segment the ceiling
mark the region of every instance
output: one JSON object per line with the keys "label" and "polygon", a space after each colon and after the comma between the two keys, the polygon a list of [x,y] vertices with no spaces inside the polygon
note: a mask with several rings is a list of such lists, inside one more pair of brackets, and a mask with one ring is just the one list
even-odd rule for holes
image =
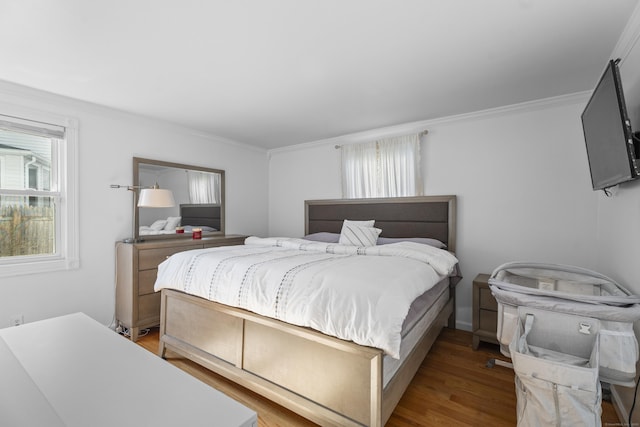
{"label": "ceiling", "polygon": [[287,0],[122,0],[100,1],[74,0],[0,0],[0,79],[174,123],[239,142],[270,149],[395,125],[443,117],[593,89],[638,0]]}

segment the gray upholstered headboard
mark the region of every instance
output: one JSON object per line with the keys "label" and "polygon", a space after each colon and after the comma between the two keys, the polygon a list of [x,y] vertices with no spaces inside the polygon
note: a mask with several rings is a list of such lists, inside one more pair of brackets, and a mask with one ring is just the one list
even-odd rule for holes
{"label": "gray upholstered headboard", "polygon": [[180,204],[181,222],[182,225],[200,226],[206,226],[214,228],[217,230],[221,230],[221,210],[219,204]]}
{"label": "gray upholstered headboard", "polygon": [[455,252],[456,226],[456,195],[447,195],[443,196],[432,196],[365,199],[305,200],[305,234],[320,232],[327,232],[340,233],[343,219],[358,220],[367,220],[374,219],[376,227],[382,229],[381,237],[427,237],[436,239],[445,243],[450,251]]}

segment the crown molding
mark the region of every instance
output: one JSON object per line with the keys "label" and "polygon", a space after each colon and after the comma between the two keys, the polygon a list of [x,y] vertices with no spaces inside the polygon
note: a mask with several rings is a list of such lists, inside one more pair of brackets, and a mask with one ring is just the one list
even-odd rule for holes
{"label": "crown molding", "polygon": [[269,155],[285,152],[301,150],[328,145],[344,145],[370,141],[376,139],[396,136],[413,133],[418,133],[438,125],[506,115],[549,108],[554,106],[585,103],[592,92],[585,91],[515,104],[482,110],[474,112],[402,124],[369,130],[290,146],[272,149],[268,151]]}
{"label": "crown molding", "polygon": [[0,80],[0,93],[6,98],[13,98],[10,103],[23,106],[28,103],[46,104],[57,111],[62,108],[74,110],[71,115],[78,116],[76,109],[90,113],[116,117],[121,120],[133,121],[147,123],[151,126],[160,127],[169,131],[192,136],[240,148],[263,153],[268,151],[264,148],[233,140],[210,133],[197,130],[173,123],[130,112],[61,95],[3,80]]}
{"label": "crown molding", "polygon": [[621,63],[625,60],[638,42],[640,38],[640,4],[638,4],[632,13],[616,44],[612,53],[612,58],[621,58]]}

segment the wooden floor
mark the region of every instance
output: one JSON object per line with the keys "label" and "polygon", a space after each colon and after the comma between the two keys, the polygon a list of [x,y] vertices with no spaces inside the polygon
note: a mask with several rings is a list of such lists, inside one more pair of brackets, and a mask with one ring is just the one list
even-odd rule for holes
{"label": "wooden floor", "polygon": [[[482,343],[476,352],[471,348],[472,337],[469,332],[445,329],[437,340],[388,422],[386,426],[395,427],[422,426],[516,426],[514,375],[513,370],[501,366],[487,367],[486,362],[493,357],[505,360],[495,345]],[[168,361],[254,410],[258,413],[259,427],[291,426],[314,426],[311,422],[208,370],[168,352]],[[603,402],[602,426],[621,425],[611,403]],[[154,327],[149,334],[139,339],[138,344],[156,354],[158,346],[158,330]]]}

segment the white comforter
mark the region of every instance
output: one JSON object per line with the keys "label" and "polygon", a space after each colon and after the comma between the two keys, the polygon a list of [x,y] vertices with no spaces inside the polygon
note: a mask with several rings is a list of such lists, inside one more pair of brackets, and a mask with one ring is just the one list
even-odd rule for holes
{"label": "white comforter", "polygon": [[160,264],[155,289],[172,288],[224,304],[245,309],[292,324],[312,328],[327,334],[363,345],[379,348],[395,358],[399,357],[401,328],[412,301],[452,272],[458,260],[449,252],[419,243],[405,242],[367,248],[315,242],[299,239],[249,237],[244,245],[188,251],[176,254]]}

